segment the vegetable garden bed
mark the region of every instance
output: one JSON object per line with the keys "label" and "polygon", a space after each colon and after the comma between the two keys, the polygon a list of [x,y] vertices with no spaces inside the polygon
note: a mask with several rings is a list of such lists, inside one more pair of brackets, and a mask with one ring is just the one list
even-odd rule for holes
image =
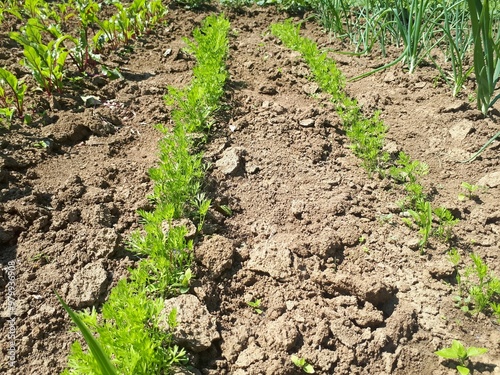
{"label": "vegetable garden bed", "polygon": [[[38,92],[27,68],[17,64],[24,52],[7,35],[20,25],[3,21],[0,42],[1,65],[26,81],[25,105],[31,124],[18,120],[0,134],[0,246],[2,305],[0,321],[2,336],[2,374],[55,374],[67,368],[71,344],[77,339],[85,352],[88,348],[55,295],[56,290],[75,312],[95,307],[98,322],[103,322],[101,309],[119,280],[138,278],[141,263],[160,253],[147,239],[148,226],[157,219],[137,211],[152,212],[169,192],[158,187],[172,186],[164,175],[151,182],[149,170],[169,161],[175,150],[159,141],[177,125],[191,122],[175,111],[189,94],[173,91],[186,87],[203,74],[192,70],[201,63],[183,38],[193,39],[193,32],[208,16],[225,12],[230,24],[225,92],[216,115],[208,117],[217,103],[193,100],[207,110],[198,128],[189,128],[189,149],[193,156],[201,151],[204,176],[195,175],[200,184],[185,190],[186,203],[175,207],[160,231],[173,233],[183,215],[183,225],[195,232],[173,245],[169,260],[183,254],[181,269],[171,279],[148,263],[145,296],[165,298],[165,311],[177,308],[177,328],[165,326],[174,339],[161,349],[187,366],[186,373],[229,374],[290,374],[312,371],[322,374],[454,374],[458,362],[442,360],[434,353],[458,340],[466,346],[489,349],[465,364],[476,373],[497,374],[500,367],[500,329],[491,304],[476,314],[478,285],[498,304],[498,291],[488,275],[500,275],[500,172],[497,140],[471,163],[462,163],[498,131],[497,104],[487,117],[475,108],[473,79],[469,77],[457,98],[430,64],[419,66],[411,76],[399,64],[355,82],[346,81],[398,57],[398,52],[389,48],[385,57],[377,51],[362,57],[331,52],[349,49],[340,39],[326,33],[308,14],[293,17],[291,26],[301,22],[300,35],[316,44],[318,55],[296,51],[276,29],[290,16],[273,8],[250,7],[234,10],[214,6],[200,11],[171,6],[163,23],[126,44],[102,52],[106,72],[89,67],[87,78],[78,79],[77,69],[65,79],[62,92]],[[312,55],[333,62],[343,78],[337,89],[330,91],[308,57]],[[355,136],[365,132],[349,125],[360,121],[381,135],[374,155],[364,151],[370,142]],[[109,341],[102,343],[120,373],[162,373],[166,367],[147,370],[123,366]],[[421,187],[431,214],[422,218],[414,183]],[[157,343],[155,312],[144,323],[144,331]],[[446,228],[437,208],[446,208],[457,222]],[[69,373],[89,373],[76,356]],[[111,17],[114,8],[102,5],[104,14]],[[169,352],[175,344],[188,355]],[[482,284],[476,277],[487,265]],[[210,203],[206,217],[201,206]],[[126,335],[141,337],[135,330]],[[424,240],[427,220],[429,236]],[[164,96],[176,99],[165,103]]]}

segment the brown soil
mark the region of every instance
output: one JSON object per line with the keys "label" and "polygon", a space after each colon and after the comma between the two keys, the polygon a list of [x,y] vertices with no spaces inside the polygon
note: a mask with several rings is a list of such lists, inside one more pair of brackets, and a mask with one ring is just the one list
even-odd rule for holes
{"label": "brown soil", "polygon": [[[487,347],[490,352],[474,360],[474,374],[500,374],[500,328],[490,316],[469,316],[454,307],[454,268],[445,255],[450,246],[433,239],[425,256],[413,247],[418,233],[402,224],[396,202],[404,196],[402,190],[387,180],[370,178],[350,149],[332,103],[312,83],[306,65],[297,54],[281,46],[268,30],[270,24],[288,17],[271,9],[253,8],[243,12],[229,13],[232,29],[226,108],[218,117],[204,157],[211,165],[206,188],[217,204],[228,204],[235,214],[228,218],[213,209],[206,226],[206,237],[196,245],[196,278],[192,290],[216,319],[221,338],[209,350],[193,355],[194,365],[204,374],[298,374],[289,357],[293,354],[306,358],[319,374],[454,374],[455,370],[445,365],[432,353],[458,339],[470,346]],[[139,226],[136,210],[150,208],[146,197],[152,186],[146,173],[156,162],[156,143],[161,135],[152,125],[169,122],[169,113],[162,100],[167,85],[182,86],[188,83],[194,61],[182,52],[183,40],[213,10],[197,13],[179,8],[169,11],[168,26],[137,42],[132,53],[110,57],[106,62],[121,69],[125,79],[116,81],[95,78],[47,104],[46,116],[32,126],[15,126],[0,136],[0,187],[0,287],[4,297],[0,320],[3,356],[0,371],[6,374],[53,374],[63,371],[71,343],[79,337],[54,295],[55,289],[77,309],[102,303],[113,286],[138,259],[125,250],[128,234]],[[466,260],[471,251],[480,255],[496,275],[500,275],[500,186],[491,181],[476,200],[458,201],[461,182],[477,183],[483,177],[499,171],[498,141],[472,164],[459,164],[498,130],[498,112],[485,119],[466,98],[473,88],[467,87],[461,99],[452,99],[449,88],[434,80],[437,71],[424,66],[411,76],[398,67],[348,85],[347,90],[370,113],[379,108],[388,127],[387,149],[394,153],[400,150],[429,165],[431,173],[422,180],[436,204],[450,208],[460,219],[452,243]],[[15,259],[17,363],[11,369],[8,359],[10,317],[6,299],[7,265]],[[353,77],[385,60],[378,57],[358,58],[332,53],[346,77]],[[312,22],[304,24],[304,33],[325,48],[346,49]],[[2,35],[0,54],[11,67],[22,54]],[[84,108],[80,95],[98,95],[103,104],[94,108]],[[260,298],[262,314],[257,314],[246,302]],[[40,149],[32,145],[41,139],[51,139],[50,148]]]}

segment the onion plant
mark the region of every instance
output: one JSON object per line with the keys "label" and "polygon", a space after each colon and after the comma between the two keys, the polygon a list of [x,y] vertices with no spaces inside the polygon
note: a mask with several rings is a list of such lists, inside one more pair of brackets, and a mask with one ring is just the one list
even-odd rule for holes
{"label": "onion plant", "polygon": [[498,99],[500,95],[493,97],[497,83],[500,77],[500,58],[499,41],[498,36],[493,37],[493,22],[490,11],[489,0],[467,0],[470,14],[474,43],[474,71],[477,83],[477,106],[485,116],[489,109]]}
{"label": "onion plant", "polygon": [[449,59],[451,66],[451,73],[446,73],[443,67],[436,63],[437,67],[445,81],[452,87],[452,93],[455,98],[462,89],[464,84],[473,70],[473,66],[467,68],[466,63],[467,57],[473,41],[471,30],[468,26],[469,18],[467,11],[463,6],[466,0],[461,0],[452,4],[445,4],[446,9],[444,12],[444,22],[442,28],[445,42],[443,46],[447,49],[444,52],[445,59]]}
{"label": "onion plant", "polygon": [[344,37],[350,34],[351,27],[351,9],[348,0],[314,0],[313,5],[319,21],[329,32],[333,32],[338,37]]}
{"label": "onion plant", "polygon": [[[411,75],[415,70],[419,64],[427,55],[428,51],[433,48],[436,43],[432,43],[434,30],[434,17],[440,18],[442,13],[438,7],[433,7],[433,2],[430,0],[412,0],[409,5],[409,8],[403,7],[397,7],[394,9],[395,15],[395,21],[398,30],[400,30],[404,46],[402,57],[402,61],[408,65],[408,70]],[[403,2],[396,2],[400,5]],[[430,16],[432,13],[433,17]]]}
{"label": "onion plant", "polygon": [[[386,30],[380,33],[386,32],[396,41],[402,40],[403,50],[399,57],[389,63],[369,72],[364,73],[358,76],[351,78],[350,81],[361,79],[395,65],[401,62],[407,66],[410,74],[414,73],[419,64],[428,56],[429,52],[441,41],[442,37],[436,40],[435,24],[443,17],[444,8],[440,8],[436,2],[429,0],[410,0],[408,5],[406,1],[400,0],[396,0],[392,9],[392,17],[387,17],[386,21],[380,24]],[[379,38],[385,43],[385,37],[380,34]]]}

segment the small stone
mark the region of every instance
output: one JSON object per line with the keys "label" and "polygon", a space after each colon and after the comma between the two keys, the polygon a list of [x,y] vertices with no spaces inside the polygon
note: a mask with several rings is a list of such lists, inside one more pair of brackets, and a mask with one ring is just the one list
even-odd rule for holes
{"label": "small stone", "polygon": [[474,125],[472,121],[466,120],[464,120],[459,122],[453,126],[449,129],[449,132],[451,136],[454,140],[460,141],[466,138],[467,135],[474,129]]}
{"label": "small stone", "polygon": [[386,283],[382,281],[377,281],[366,279],[353,280],[351,274],[347,273],[337,272],[331,269],[327,269],[318,275],[313,275],[313,280],[321,284],[328,293],[336,293],[354,295],[361,299],[369,302],[375,306],[378,307],[392,299],[396,294],[398,290],[394,285]]}
{"label": "small stone", "polygon": [[168,317],[173,309],[177,310],[176,318],[177,324],[173,334],[176,343],[196,353],[209,349],[212,344],[212,342],[220,338],[216,323],[215,318],[211,316],[206,307],[193,295],[185,294],[165,301],[164,308],[161,312],[159,318],[159,328],[169,332],[173,329],[168,325]]}
{"label": "small stone", "polygon": [[414,250],[418,250],[418,249],[420,246],[420,240],[417,238],[412,238],[408,240],[406,244],[410,249]]}
{"label": "small stone", "polygon": [[233,261],[233,256],[235,251],[235,247],[232,241],[220,235],[215,235],[205,240],[199,245],[194,248],[195,258],[199,262],[205,267],[214,279],[219,278],[223,272],[231,268]]}
{"label": "small stone", "polygon": [[458,102],[443,108],[439,111],[442,113],[446,113],[462,111],[468,110],[470,107],[469,103],[465,102]]}
{"label": "small stone", "polygon": [[60,119],[56,124],[46,126],[43,130],[44,137],[52,139],[57,142],[62,143],[77,143],[84,140],[88,139],[92,132],[88,127],[81,124],[66,122],[67,118],[68,117],[64,117],[61,121]]}
{"label": "small stone", "polygon": [[396,142],[392,141],[386,141],[383,147],[383,151],[384,151],[392,155],[394,155],[398,154],[401,150],[401,148]]}
{"label": "small stone", "polygon": [[255,344],[252,344],[240,353],[235,363],[236,366],[240,368],[246,368],[255,362],[264,360],[266,358],[265,351],[259,347]]}
{"label": "small stone", "polygon": [[389,83],[395,81],[397,77],[393,71],[389,71],[384,77],[383,80],[385,83]]}
{"label": "small stone", "polygon": [[76,273],[69,286],[69,290],[65,301],[71,306],[76,308],[80,308],[94,305],[100,301],[109,283],[106,271],[101,263],[90,263]]}
{"label": "small stone", "polygon": [[185,367],[175,366],[169,369],[172,375],[202,375],[202,373],[197,369],[193,367],[187,368]]}
{"label": "small stone", "polygon": [[445,261],[447,262],[433,262],[428,264],[428,270],[431,276],[436,279],[443,279],[448,278],[454,275],[455,271],[455,270],[451,262]]}
{"label": "small stone", "polygon": [[119,242],[121,238],[114,228],[109,228],[105,227],[98,230],[92,237],[89,241],[88,246],[88,251],[96,253],[97,258],[110,258],[115,252],[119,247]]}
{"label": "small stone", "polygon": [[99,97],[91,95],[87,96],[81,96],[81,98],[83,101],[86,107],[93,107],[101,105],[102,103]]}
{"label": "small stone", "polygon": [[255,174],[259,172],[261,170],[260,166],[252,164],[250,164],[246,166],[246,169],[247,173],[251,174]]}
{"label": "small stone", "polygon": [[277,91],[275,87],[273,86],[267,85],[263,85],[259,87],[259,93],[261,93],[267,95],[273,95],[277,94]]}
{"label": "small stone", "polygon": [[492,188],[500,185],[500,171],[496,171],[498,172],[493,172],[488,174],[484,176],[478,181],[478,185],[481,186],[487,186]]}
{"label": "small stone", "polygon": [[[498,211],[494,211],[487,214],[486,221],[487,224],[493,224],[499,222],[500,222],[500,211],[496,210]],[[492,226],[492,230],[494,229]]]}
{"label": "small stone", "polygon": [[301,200],[293,200],[291,206],[291,211],[294,216],[299,219],[302,217],[302,213],[304,212],[305,208],[305,202]]}
{"label": "small stone", "polygon": [[278,240],[274,239],[257,244],[250,252],[250,258],[247,265],[247,268],[252,271],[265,273],[276,279],[282,279],[290,276],[292,269],[292,253],[286,246],[286,245],[277,239]]}
{"label": "small stone", "polygon": [[243,156],[246,152],[245,149],[237,147],[231,147],[225,150],[221,158],[217,160],[215,164],[218,169],[223,173],[227,175],[234,175],[243,170]]}
{"label": "small stone", "polygon": [[296,306],[296,302],[294,301],[286,301],[285,303],[286,309],[290,311],[291,310]]}
{"label": "small stone", "polygon": [[313,127],[315,123],[315,120],[313,119],[303,119],[305,120],[300,120],[299,123],[302,127],[307,127],[305,128],[312,127]]}
{"label": "small stone", "polygon": [[378,310],[369,302],[365,301],[362,309],[358,308],[358,306],[351,306],[346,309],[346,312],[350,319],[354,321],[356,325],[363,328],[368,327],[376,328],[382,325],[384,321],[384,317],[382,311]]}
{"label": "small stone", "polygon": [[311,95],[312,95],[318,92],[319,90],[319,85],[313,82],[311,83],[304,84],[302,88],[305,93]]}

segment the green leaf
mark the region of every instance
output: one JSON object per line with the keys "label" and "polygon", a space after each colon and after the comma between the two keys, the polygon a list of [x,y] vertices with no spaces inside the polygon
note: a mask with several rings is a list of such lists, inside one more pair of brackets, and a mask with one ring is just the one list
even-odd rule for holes
{"label": "green leaf", "polygon": [[86,341],[89,347],[101,370],[103,375],[117,375],[117,371],[114,367],[98,342],[94,337],[91,332],[85,324],[73,310],[64,302],[60,296],[56,293],[58,299],[71,318],[80,330]]}
{"label": "green leaf", "polygon": [[301,364],[301,359],[297,356],[296,355],[292,355],[291,358],[292,364],[293,362],[296,366],[301,367],[302,363]]}
{"label": "green leaf", "polygon": [[445,348],[435,352],[435,354],[443,358],[448,359],[457,359],[458,357],[456,350],[452,348]]}
{"label": "green leaf", "polygon": [[0,84],[4,81],[15,91],[17,87],[18,83],[17,77],[12,74],[12,73],[5,69],[1,68],[0,69]]}
{"label": "green leaf", "polygon": [[484,354],[488,352],[488,349],[484,348],[470,347],[466,349],[467,355],[467,357],[471,357],[480,355]]}
{"label": "green leaf", "polygon": [[302,369],[305,373],[310,374],[311,374],[315,373],[313,366],[309,364],[306,364],[306,365],[302,367]]}
{"label": "green leaf", "polygon": [[465,347],[464,346],[461,342],[457,340],[453,340],[452,345],[452,349],[455,351],[457,358],[462,359],[466,359],[467,357],[467,352]]}
{"label": "green leaf", "polygon": [[460,375],[466,375],[470,374],[470,370],[466,367],[458,365],[456,368]]}

